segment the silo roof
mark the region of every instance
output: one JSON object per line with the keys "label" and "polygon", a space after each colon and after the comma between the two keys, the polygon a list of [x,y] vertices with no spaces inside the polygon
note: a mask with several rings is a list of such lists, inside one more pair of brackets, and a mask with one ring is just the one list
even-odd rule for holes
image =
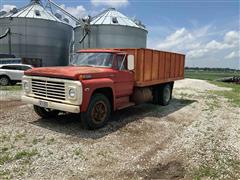
{"label": "silo roof", "polygon": [[28,5],[20,9],[18,9],[16,13],[10,12],[12,13],[7,13],[7,14],[0,17],[7,17],[20,18],[18,17],[28,18],[43,19],[53,21],[65,23],[67,23],[59,19],[53,14],[44,8],[41,4],[36,2],[33,2]]}
{"label": "silo roof", "polygon": [[142,25],[140,25],[135,22],[130,18],[124,15],[118,11],[114,8],[109,8],[93,18],[93,20],[91,22],[92,25],[103,25],[101,24],[110,25],[108,24],[115,25],[129,26],[133,27],[145,29],[146,28]]}

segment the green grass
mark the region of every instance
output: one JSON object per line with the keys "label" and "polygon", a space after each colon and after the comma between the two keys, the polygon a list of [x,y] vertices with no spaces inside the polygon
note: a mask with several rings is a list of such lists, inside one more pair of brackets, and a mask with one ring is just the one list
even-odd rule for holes
{"label": "green grass", "polygon": [[0,179],[12,179],[12,178],[11,174],[9,170],[0,170]]}
{"label": "green grass", "polygon": [[13,86],[0,86],[0,90],[9,91],[18,91],[22,89],[21,85],[15,85]]}
{"label": "green grass", "polygon": [[10,153],[1,153],[0,156],[0,165],[2,165],[11,161],[23,159],[29,160],[32,157],[38,154],[38,152],[35,148],[34,150],[28,151],[25,150],[17,152],[15,155],[10,155]]}
{"label": "green grass", "polygon": [[7,162],[11,161],[13,158],[7,153],[2,154],[1,152],[0,159],[0,165],[2,165],[6,163]]}
{"label": "green grass", "polygon": [[239,84],[229,83],[219,82],[213,81],[209,81],[209,82],[218,86],[223,87],[231,88],[233,90],[227,91],[214,91],[215,94],[220,95],[226,98],[232,103],[238,107],[240,107],[240,86]]}
{"label": "green grass", "polygon": [[214,94],[222,96],[228,99],[229,101],[230,102],[238,107],[240,107],[240,85],[238,84],[231,83],[227,83],[215,81],[215,80],[220,79],[225,77],[238,76],[236,75],[240,76],[240,72],[239,71],[235,72],[229,71],[230,72],[212,71],[208,71],[210,70],[205,71],[195,70],[193,71],[185,70],[185,78],[199,79],[206,80],[211,83],[218,86],[223,87],[231,88],[233,90],[225,91],[215,91],[213,92]]}
{"label": "green grass", "polygon": [[38,151],[37,150],[27,151],[24,150],[24,151],[17,152],[14,157],[15,160],[26,158],[28,159],[32,157],[33,156],[37,155],[38,153]]}
{"label": "green grass", "polygon": [[228,71],[230,72],[213,71],[208,71],[192,70],[193,71],[189,70],[185,70],[185,78],[199,79],[206,80],[215,80],[227,77],[231,77],[233,76],[240,75],[240,73],[238,72],[234,72]]}

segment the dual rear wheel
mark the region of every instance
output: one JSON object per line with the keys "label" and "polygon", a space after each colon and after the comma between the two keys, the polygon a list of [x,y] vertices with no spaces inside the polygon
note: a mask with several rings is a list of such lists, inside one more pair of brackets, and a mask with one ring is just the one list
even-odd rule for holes
{"label": "dual rear wheel", "polygon": [[172,96],[172,85],[170,84],[167,84],[163,85],[159,87],[155,87],[153,90],[153,100],[155,104],[158,104],[164,106],[168,105],[171,100]]}

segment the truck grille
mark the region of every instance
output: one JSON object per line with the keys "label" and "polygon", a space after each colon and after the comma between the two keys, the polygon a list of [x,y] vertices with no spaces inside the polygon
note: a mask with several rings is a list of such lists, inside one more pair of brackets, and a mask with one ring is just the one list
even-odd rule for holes
{"label": "truck grille", "polygon": [[46,80],[32,79],[32,92],[34,95],[44,99],[44,98],[56,100],[66,100],[65,89],[65,83],[63,82],[58,82]]}

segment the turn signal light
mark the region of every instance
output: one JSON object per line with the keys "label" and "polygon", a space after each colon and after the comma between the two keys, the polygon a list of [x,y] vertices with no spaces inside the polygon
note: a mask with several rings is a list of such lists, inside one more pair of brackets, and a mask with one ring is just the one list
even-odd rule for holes
{"label": "turn signal light", "polygon": [[92,77],[92,75],[88,74],[90,75],[86,74],[88,75],[80,75],[79,78],[81,80],[91,79]]}

